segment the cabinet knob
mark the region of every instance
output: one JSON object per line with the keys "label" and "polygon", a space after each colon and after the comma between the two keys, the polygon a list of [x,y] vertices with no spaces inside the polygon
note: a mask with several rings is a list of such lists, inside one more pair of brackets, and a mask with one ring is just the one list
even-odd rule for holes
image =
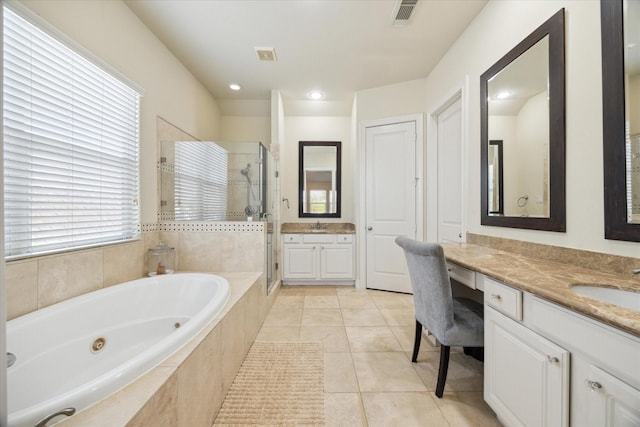
{"label": "cabinet knob", "polygon": [[597,391],[601,389],[602,389],[602,387],[601,383],[587,379],[586,378],[585,383],[587,386],[587,387],[591,389],[591,391]]}
{"label": "cabinet knob", "polygon": [[558,357],[547,355],[547,361],[550,363],[558,363],[560,361]]}
{"label": "cabinet knob", "polygon": [[373,229],[370,225],[367,229],[368,231],[372,231]]}
{"label": "cabinet knob", "polygon": [[496,302],[500,302],[502,298],[499,294],[492,294],[491,296],[491,300]]}

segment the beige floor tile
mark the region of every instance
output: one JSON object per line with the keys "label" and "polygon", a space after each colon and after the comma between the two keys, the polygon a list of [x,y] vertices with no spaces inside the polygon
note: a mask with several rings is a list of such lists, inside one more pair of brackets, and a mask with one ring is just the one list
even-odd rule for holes
{"label": "beige floor tile", "polygon": [[356,426],[366,427],[366,423],[363,409],[359,393],[325,393],[325,427],[358,427]]}
{"label": "beige floor tile", "polygon": [[318,295],[307,295],[304,299],[304,308],[340,308],[337,296],[333,295],[328,296]]}
{"label": "beige floor tile", "polygon": [[389,327],[382,326],[380,327],[346,327],[346,332],[352,352],[401,351],[400,345],[395,337]]}
{"label": "beige floor tile", "polygon": [[256,338],[257,341],[297,341],[299,336],[300,331],[300,327],[296,326],[263,326],[259,332]]}
{"label": "beige floor tile", "polygon": [[371,309],[347,308],[342,309],[342,314],[345,326],[387,326],[386,322],[382,316],[378,309]]}
{"label": "beige floor tile", "polygon": [[394,391],[426,391],[426,389],[412,365],[403,352],[366,352],[364,353],[352,353],[352,356],[361,392]]}
{"label": "beige floor tile", "polygon": [[408,352],[413,350],[415,326],[391,326],[390,329],[394,335],[400,345],[401,349]]}
{"label": "beige floor tile", "polygon": [[324,353],[324,392],[359,392],[358,385],[354,369],[351,353]]}
{"label": "beige floor tile", "polygon": [[310,285],[305,287],[305,291],[304,295],[309,296],[335,296],[337,295],[335,286],[316,286]]}
{"label": "beige floor tile", "polygon": [[368,293],[366,289],[362,289],[356,288],[352,286],[344,286],[342,287],[337,287],[336,290],[336,294],[339,296],[348,296],[348,295],[352,296],[357,295],[368,295]]}
{"label": "beige floor tile", "polygon": [[378,308],[413,308],[413,296],[408,294],[390,293],[390,292],[385,295],[376,294],[372,297],[375,303]]}
{"label": "beige floor tile", "polygon": [[279,294],[275,300],[272,307],[275,308],[287,308],[285,307],[294,308],[303,308],[304,304],[304,295],[285,295]]}
{"label": "beige floor tile", "polygon": [[349,352],[350,348],[345,329],[343,326],[301,326],[299,337],[300,341],[318,341],[322,343],[324,352]]}
{"label": "beige floor tile", "polygon": [[302,318],[303,309],[287,308],[272,308],[267,315],[264,322],[264,326],[299,326]]}
{"label": "beige floor tile", "polygon": [[441,399],[437,398],[434,393],[431,396],[445,417],[449,422],[451,426],[470,427],[500,427],[501,425],[492,409],[486,403],[483,398],[482,392],[445,392]]}
{"label": "beige floor tile", "polygon": [[401,392],[399,393],[362,393],[362,400],[368,424],[369,427],[417,427],[421,426],[436,427],[451,427],[435,403],[431,398],[427,392]]}
{"label": "beige floor tile", "polygon": [[285,296],[304,296],[306,293],[306,286],[286,285],[282,285],[279,292],[278,297]]}
{"label": "beige floor tile", "polygon": [[415,326],[415,319],[413,310],[408,308],[380,308],[380,312],[389,326]]}
{"label": "beige floor tile", "polygon": [[[452,348],[450,355],[448,371],[445,387],[445,392],[450,391],[474,391],[479,392],[483,390],[483,363],[463,354],[462,352],[456,351]],[[413,366],[425,385],[429,391],[434,391],[436,386],[438,374],[440,351],[426,351],[419,353],[418,360]],[[407,357],[410,358],[411,354],[407,352]]]}
{"label": "beige floor tile", "polygon": [[304,326],[344,326],[341,310],[337,308],[326,308],[322,309],[306,308],[303,311],[301,325]]}
{"label": "beige floor tile", "polygon": [[341,308],[377,308],[373,301],[373,299],[365,294],[366,295],[338,295],[339,303]]}

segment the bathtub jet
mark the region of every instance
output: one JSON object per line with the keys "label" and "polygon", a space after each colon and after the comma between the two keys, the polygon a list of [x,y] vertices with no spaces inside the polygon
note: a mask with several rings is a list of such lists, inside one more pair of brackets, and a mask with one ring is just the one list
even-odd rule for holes
{"label": "bathtub jet", "polygon": [[15,355],[15,363],[7,369],[9,422],[10,427],[32,427],[53,415],[57,421],[72,414],[70,408],[79,411],[101,400],[138,378],[179,349],[215,318],[225,305],[229,297],[229,285],[226,279],[216,275],[199,273],[180,273],[145,278],[106,288],[59,303],[7,322],[7,350]]}

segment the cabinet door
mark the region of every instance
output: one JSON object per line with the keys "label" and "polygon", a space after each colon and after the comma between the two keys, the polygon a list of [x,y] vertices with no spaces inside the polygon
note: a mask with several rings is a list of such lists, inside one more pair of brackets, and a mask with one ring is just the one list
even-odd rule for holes
{"label": "cabinet door", "polygon": [[569,352],[528,329],[524,326],[485,305],[485,357],[484,398],[506,426],[541,426],[556,427],[568,425],[569,389]]}
{"label": "cabinet door", "polygon": [[594,366],[590,366],[588,377],[584,379],[584,383],[577,386],[584,386],[586,391],[582,395],[586,398],[588,416],[586,425],[590,427],[635,427],[640,426],[640,391],[608,373]]}
{"label": "cabinet door", "polygon": [[284,266],[283,279],[316,279],[318,271],[318,262],[316,254],[317,249],[317,245],[293,244],[289,245],[284,244]]}
{"label": "cabinet door", "polygon": [[353,279],[353,266],[354,262],[353,255],[353,248],[352,244],[340,244],[328,245],[326,244],[321,246],[320,253],[320,277],[326,279]]}

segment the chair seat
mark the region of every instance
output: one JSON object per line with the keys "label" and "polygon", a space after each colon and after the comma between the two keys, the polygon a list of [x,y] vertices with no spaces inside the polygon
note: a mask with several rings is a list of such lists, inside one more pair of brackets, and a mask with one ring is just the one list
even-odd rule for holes
{"label": "chair seat", "polygon": [[435,336],[442,345],[451,346],[480,347],[484,345],[484,335],[483,308],[482,304],[476,302],[466,298],[453,298],[453,309],[454,319],[453,326],[445,331],[442,337]]}

